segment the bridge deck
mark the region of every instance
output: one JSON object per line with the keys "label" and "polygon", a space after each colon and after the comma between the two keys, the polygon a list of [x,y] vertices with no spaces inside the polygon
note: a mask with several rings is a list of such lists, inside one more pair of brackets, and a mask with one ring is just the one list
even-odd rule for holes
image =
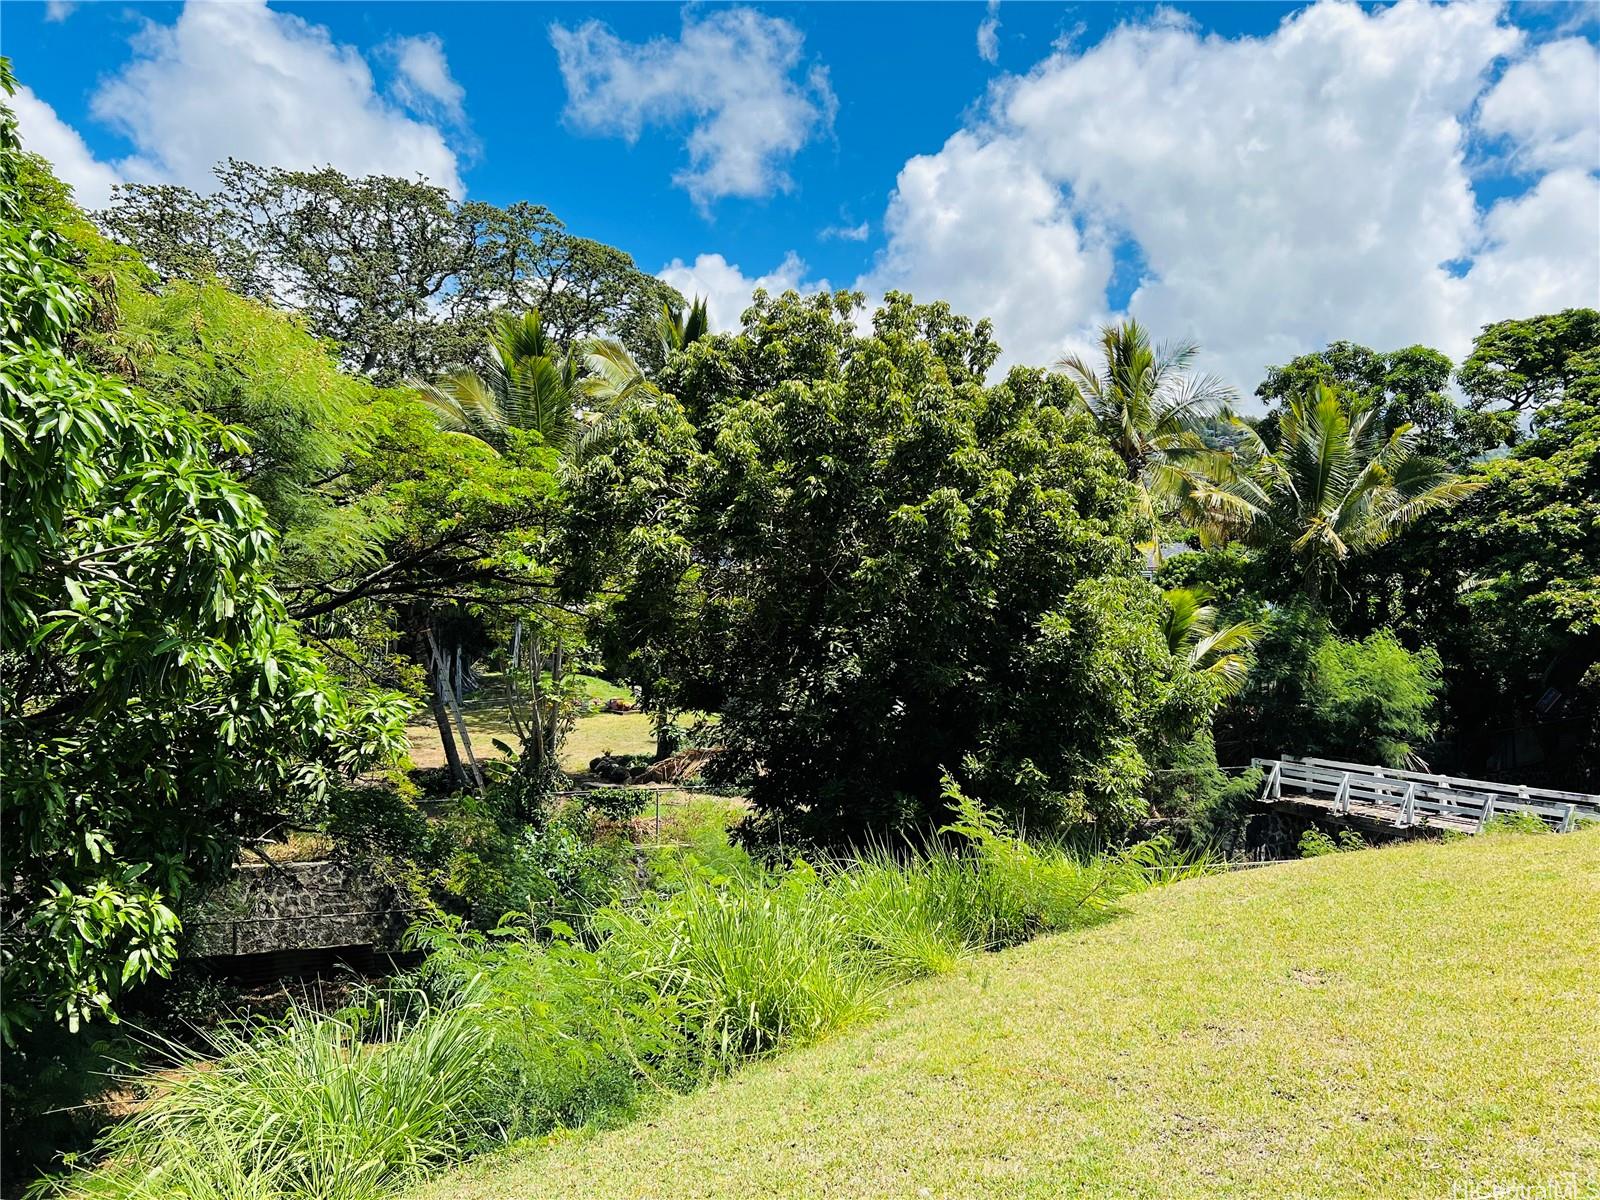
{"label": "bridge deck", "polygon": [[[1351,801],[1343,810],[1332,796],[1286,792],[1280,796],[1264,798],[1276,803],[1318,810],[1334,816],[1364,818],[1376,824],[1398,826],[1396,805],[1362,801]],[[1421,829],[1425,828],[1444,829],[1465,833],[1473,833],[1478,831],[1478,819],[1454,815],[1417,813],[1415,819],[1403,827]]]}
{"label": "bridge deck", "polygon": [[1301,805],[1344,817],[1357,817],[1401,827],[1430,827],[1476,833],[1497,817],[1527,813],[1558,831],[1567,831],[1584,821],[1600,821],[1600,795],[1570,792],[1428,774],[1339,761],[1287,756],[1277,760],[1254,759],[1251,763],[1267,772],[1261,800]]}

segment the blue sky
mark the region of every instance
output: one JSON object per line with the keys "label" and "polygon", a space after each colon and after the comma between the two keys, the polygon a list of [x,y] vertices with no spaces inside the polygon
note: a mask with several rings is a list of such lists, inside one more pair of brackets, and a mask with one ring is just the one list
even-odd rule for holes
{"label": "blue sky", "polygon": [[1483,320],[1600,300],[1600,67],[1594,9],[1576,4],[1461,6],[1025,4],[548,5],[511,3],[131,4],[4,3],[3,46],[28,90],[18,101],[23,133],[91,203],[125,177],[203,184],[207,164],[224,156],[430,176],[476,199],[545,203],[575,231],[619,246],[684,289],[710,293],[718,324],[733,324],[751,286],[903,288],[994,319],[1010,361],[1042,362],[1087,343],[1097,323],[1131,312],[1167,336],[1200,340],[1212,367],[1248,391],[1266,364],[1344,336],[1385,348],[1423,341],[1459,355]]}

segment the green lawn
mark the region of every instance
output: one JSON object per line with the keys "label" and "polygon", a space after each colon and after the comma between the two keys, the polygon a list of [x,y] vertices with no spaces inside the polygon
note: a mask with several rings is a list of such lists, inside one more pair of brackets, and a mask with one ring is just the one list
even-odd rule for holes
{"label": "green lawn", "polygon": [[1041,940],[905,991],[886,1017],[820,1045],[773,1060],[621,1129],[485,1158],[415,1194],[428,1200],[542,1197],[1065,1197],[1453,1197],[1520,1185],[1553,1189],[1499,1195],[1600,1195],[1600,1172],[1600,833],[1508,835],[1345,854],[1195,881],[1135,897],[1125,917],[1087,932]]}

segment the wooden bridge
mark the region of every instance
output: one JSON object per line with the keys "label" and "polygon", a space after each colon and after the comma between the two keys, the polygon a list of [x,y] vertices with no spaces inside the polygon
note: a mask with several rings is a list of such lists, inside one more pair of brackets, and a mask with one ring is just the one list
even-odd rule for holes
{"label": "wooden bridge", "polygon": [[1429,827],[1479,833],[1496,817],[1528,813],[1560,832],[1570,831],[1581,821],[1600,821],[1600,795],[1562,791],[1429,774],[1323,759],[1286,756],[1281,759],[1252,759],[1252,765],[1267,772],[1262,800],[1319,810],[1332,816],[1363,818],[1403,828]]}

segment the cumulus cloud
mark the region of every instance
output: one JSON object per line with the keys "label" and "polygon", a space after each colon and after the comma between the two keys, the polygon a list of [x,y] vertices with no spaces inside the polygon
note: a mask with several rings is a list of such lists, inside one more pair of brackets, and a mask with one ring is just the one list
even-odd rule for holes
{"label": "cumulus cloud", "polygon": [[1500,200],[1489,211],[1483,224],[1484,240],[1461,284],[1458,342],[1487,322],[1514,316],[1525,316],[1576,305],[1594,306],[1600,299],[1600,180],[1586,170],[1564,169],[1547,174],[1525,195]]}
{"label": "cumulus cloud", "polygon": [[1082,325],[1104,312],[1104,288],[1111,269],[1111,252],[1102,235],[1084,236],[1059,186],[1036,167],[1030,146],[1015,138],[964,131],[956,133],[939,153],[912,158],[901,171],[884,221],[889,241],[877,264],[856,286],[874,297],[890,289],[908,291],[920,300],[948,299],[959,312],[993,318],[1011,360],[1048,361],[1071,326]]}
{"label": "cumulus cloud", "polygon": [[[1343,336],[1387,348],[1421,341],[1460,356],[1483,319],[1595,300],[1600,244],[1590,171],[1600,166],[1594,148],[1577,167],[1485,212],[1475,199],[1465,153],[1474,112],[1499,61],[1528,54],[1523,36],[1492,7],[1401,2],[1383,10],[1325,2],[1291,16],[1266,37],[1226,39],[1165,18],[1120,27],[1086,50],[1064,45],[1030,72],[998,83],[983,111],[935,154],[914,157],[901,171],[887,212],[887,245],[858,286],[873,292],[900,286],[994,319],[1009,361],[1050,362],[1111,312],[1107,294],[1119,259],[1143,261],[1143,274],[1125,308],[1165,337],[1199,338],[1216,368],[1248,393],[1269,365]],[[1534,80],[1517,81],[1512,68],[1498,86],[1521,99],[1488,108],[1508,134],[1551,147],[1570,145],[1575,120],[1564,102],[1533,102]],[[1542,51],[1523,60],[1551,90],[1551,67]],[[1563,160],[1567,151],[1545,150],[1544,162]]]}
{"label": "cumulus cloud", "polygon": [[792,288],[804,294],[829,289],[827,280],[805,280],[806,263],[791,250],[778,266],[768,273],[753,278],[745,275],[739,266],[728,262],[723,255],[716,253],[699,254],[691,264],[676,258],[658,273],[658,277],[674,287],[686,297],[702,296],[706,298],[709,319],[713,330],[722,331],[738,329],[742,312],[749,306],[753,292],[759,287],[777,295]]}
{"label": "cumulus cloud", "polygon": [[457,126],[465,124],[465,89],[453,78],[440,37],[433,34],[395,37],[384,43],[380,50],[395,63],[396,75],[392,90],[396,99],[414,111],[439,117]]}
{"label": "cumulus cloud", "polygon": [[1533,56],[1511,66],[1483,100],[1478,121],[1485,133],[1510,137],[1515,144],[1514,159],[1523,166],[1539,169],[1573,166],[1589,170],[1600,164],[1600,49],[1586,39],[1573,37],[1543,44]]}
{"label": "cumulus cloud", "polygon": [[998,32],[1000,24],[998,17],[999,0],[988,0],[985,19],[979,25],[976,37],[978,53],[983,60],[992,64],[998,62],[999,53]]}
{"label": "cumulus cloud", "polygon": [[47,0],[45,18],[47,22],[60,22],[66,20],[77,7],[76,3],[71,0]]}
{"label": "cumulus cloud", "polygon": [[11,102],[25,150],[44,156],[52,164],[58,177],[73,188],[75,200],[81,207],[103,208],[109,200],[112,188],[119,180],[118,173],[95,157],[80,135],[60,119],[52,107],[40,99],[25,85],[19,85]]}
{"label": "cumulus cloud", "polygon": [[190,0],[172,26],[149,22],[135,38],[133,60],[102,83],[92,100],[94,116],[132,140],[136,153],[108,167],[120,179],[144,182],[176,182],[203,189],[210,185],[212,165],[230,156],[267,165],[301,168],[331,165],[352,174],[423,175],[458,195],[462,190],[456,155],[437,126],[414,117],[378,95],[369,64],[355,48],[336,44],[326,29],[292,15],[269,10],[263,0]]}
{"label": "cumulus cloud", "polygon": [[566,118],[579,131],[636,140],[649,124],[687,126],[688,166],[673,177],[702,208],[723,196],[760,197],[793,187],[785,165],[817,132],[831,128],[836,104],[824,67],[803,65],[803,34],[791,23],[745,7],[700,14],[686,11],[680,36],[636,44],[623,41],[594,19],[572,29],[553,24],[550,33],[568,95]]}

